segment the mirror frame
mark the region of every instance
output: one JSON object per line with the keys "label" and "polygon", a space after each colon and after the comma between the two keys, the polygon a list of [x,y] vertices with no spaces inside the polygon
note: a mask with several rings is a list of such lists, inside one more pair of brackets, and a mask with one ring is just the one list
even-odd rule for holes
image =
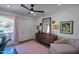
{"label": "mirror frame", "polygon": [[43,18],[42,21],[42,33],[43,31],[43,24],[44,20],[45,20],[49,19],[50,23],[50,28],[49,33],[51,33],[51,17],[47,17],[49,18]]}

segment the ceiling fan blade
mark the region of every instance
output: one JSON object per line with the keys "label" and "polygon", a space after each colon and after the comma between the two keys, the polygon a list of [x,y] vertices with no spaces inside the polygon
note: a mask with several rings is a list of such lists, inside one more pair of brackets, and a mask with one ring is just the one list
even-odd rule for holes
{"label": "ceiling fan blade", "polygon": [[31,9],[27,8],[24,4],[21,4],[21,6],[29,10]]}
{"label": "ceiling fan blade", "polygon": [[31,4],[31,9],[27,7],[23,4],[21,4],[22,7],[28,9],[30,11],[42,13],[44,13],[44,11],[38,11],[33,9],[34,5],[35,4]]}
{"label": "ceiling fan blade", "polygon": [[44,11],[40,11],[32,10],[35,12],[44,13]]}

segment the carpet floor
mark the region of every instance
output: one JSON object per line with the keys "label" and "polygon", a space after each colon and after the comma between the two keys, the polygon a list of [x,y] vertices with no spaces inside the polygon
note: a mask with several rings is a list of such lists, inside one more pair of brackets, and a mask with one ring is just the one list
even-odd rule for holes
{"label": "carpet floor", "polygon": [[49,52],[48,48],[34,41],[30,41],[22,44],[20,44],[16,46],[15,47],[18,54],[49,54]]}

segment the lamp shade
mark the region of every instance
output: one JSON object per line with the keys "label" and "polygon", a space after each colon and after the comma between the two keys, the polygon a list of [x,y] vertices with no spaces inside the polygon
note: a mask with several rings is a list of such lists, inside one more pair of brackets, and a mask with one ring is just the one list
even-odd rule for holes
{"label": "lamp shade", "polygon": [[58,29],[56,24],[53,24],[52,28],[53,26],[53,29]]}

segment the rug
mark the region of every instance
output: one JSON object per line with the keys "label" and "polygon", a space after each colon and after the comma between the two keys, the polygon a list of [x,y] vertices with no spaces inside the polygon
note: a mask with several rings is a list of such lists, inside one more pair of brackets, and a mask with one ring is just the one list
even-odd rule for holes
{"label": "rug", "polygon": [[15,47],[18,54],[48,54],[49,52],[48,48],[34,41],[30,41],[22,44],[20,44],[16,46]]}
{"label": "rug", "polygon": [[14,46],[14,45],[6,47],[5,48],[3,54],[17,54],[16,50]]}

